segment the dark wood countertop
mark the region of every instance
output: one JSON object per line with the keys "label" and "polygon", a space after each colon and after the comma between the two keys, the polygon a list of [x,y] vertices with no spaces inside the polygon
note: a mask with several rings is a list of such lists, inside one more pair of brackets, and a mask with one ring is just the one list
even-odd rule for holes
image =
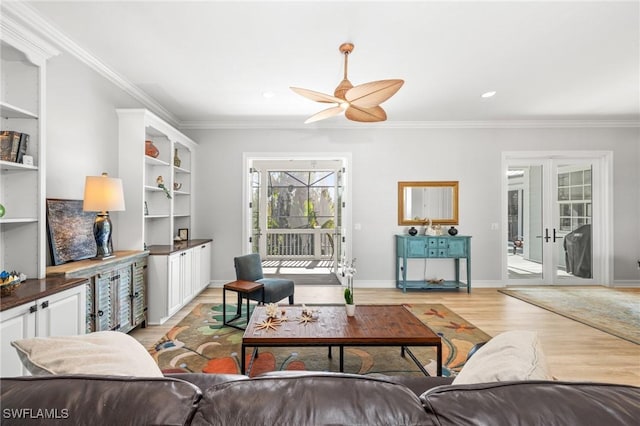
{"label": "dark wood countertop", "polygon": [[9,296],[0,296],[0,311],[2,311],[31,302],[36,300],[86,283],[87,279],[77,278],[70,279],[62,277],[53,277],[55,278],[33,279],[29,279],[25,281],[16,289],[15,293]]}
{"label": "dark wood countertop", "polygon": [[192,240],[176,242],[170,245],[153,245],[147,247],[151,255],[168,255],[195,247],[212,241],[212,239],[194,239]]}

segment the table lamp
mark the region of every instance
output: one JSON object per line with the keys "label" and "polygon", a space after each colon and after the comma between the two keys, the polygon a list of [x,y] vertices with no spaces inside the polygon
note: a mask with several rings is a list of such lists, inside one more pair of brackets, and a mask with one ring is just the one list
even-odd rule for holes
{"label": "table lamp", "polygon": [[122,180],[118,178],[109,178],[106,172],[100,176],[86,176],[83,207],[83,211],[93,211],[97,212],[93,228],[93,231],[96,242],[97,252],[95,259],[100,260],[114,257],[111,238],[112,232],[112,224],[109,217],[109,211],[121,211],[125,210],[125,205],[123,191]]}

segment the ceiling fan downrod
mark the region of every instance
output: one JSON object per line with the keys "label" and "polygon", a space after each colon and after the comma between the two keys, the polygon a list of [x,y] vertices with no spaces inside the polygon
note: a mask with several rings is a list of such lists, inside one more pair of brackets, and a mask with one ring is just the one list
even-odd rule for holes
{"label": "ceiling fan downrod", "polygon": [[339,47],[339,51],[344,54],[344,72],[343,79],[340,83],[336,88],[334,92],[334,96],[346,101],[346,92],[353,87],[352,83],[348,79],[348,58],[349,54],[353,51],[354,47],[353,43],[344,43]]}

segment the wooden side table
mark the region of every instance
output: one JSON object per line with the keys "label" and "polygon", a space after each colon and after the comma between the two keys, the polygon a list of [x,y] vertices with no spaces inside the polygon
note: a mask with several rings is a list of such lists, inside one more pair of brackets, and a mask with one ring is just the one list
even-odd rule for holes
{"label": "wooden side table", "polygon": [[[264,300],[264,285],[261,283],[249,281],[234,281],[223,285],[223,325],[243,330],[246,329],[231,323],[241,318],[241,308],[242,294],[246,294],[247,306],[247,324],[249,323],[250,313],[250,300],[249,295],[260,290],[262,292],[260,300]],[[226,319],[226,290],[237,292],[237,311],[235,316],[228,321]]]}

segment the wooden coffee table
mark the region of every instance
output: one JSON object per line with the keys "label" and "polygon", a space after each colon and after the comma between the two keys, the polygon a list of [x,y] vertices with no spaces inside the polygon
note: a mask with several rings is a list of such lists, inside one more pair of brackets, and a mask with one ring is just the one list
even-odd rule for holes
{"label": "wooden coffee table", "polygon": [[434,332],[402,305],[357,305],[355,317],[347,317],[344,305],[315,305],[306,307],[317,310],[318,318],[316,322],[304,323],[299,322],[302,311],[302,306],[284,306],[279,309],[286,312],[287,321],[272,329],[261,329],[258,325],[267,319],[264,305],[256,307],[247,326],[242,339],[241,373],[246,374],[245,356],[247,347],[254,347],[250,365],[257,354],[258,347],[273,347],[338,346],[340,353],[340,372],[344,371],[343,357],[345,346],[400,346],[402,355],[408,354],[424,374],[429,375],[420,362],[407,346],[435,346],[437,351],[437,375],[442,376],[442,346],[441,337]]}

